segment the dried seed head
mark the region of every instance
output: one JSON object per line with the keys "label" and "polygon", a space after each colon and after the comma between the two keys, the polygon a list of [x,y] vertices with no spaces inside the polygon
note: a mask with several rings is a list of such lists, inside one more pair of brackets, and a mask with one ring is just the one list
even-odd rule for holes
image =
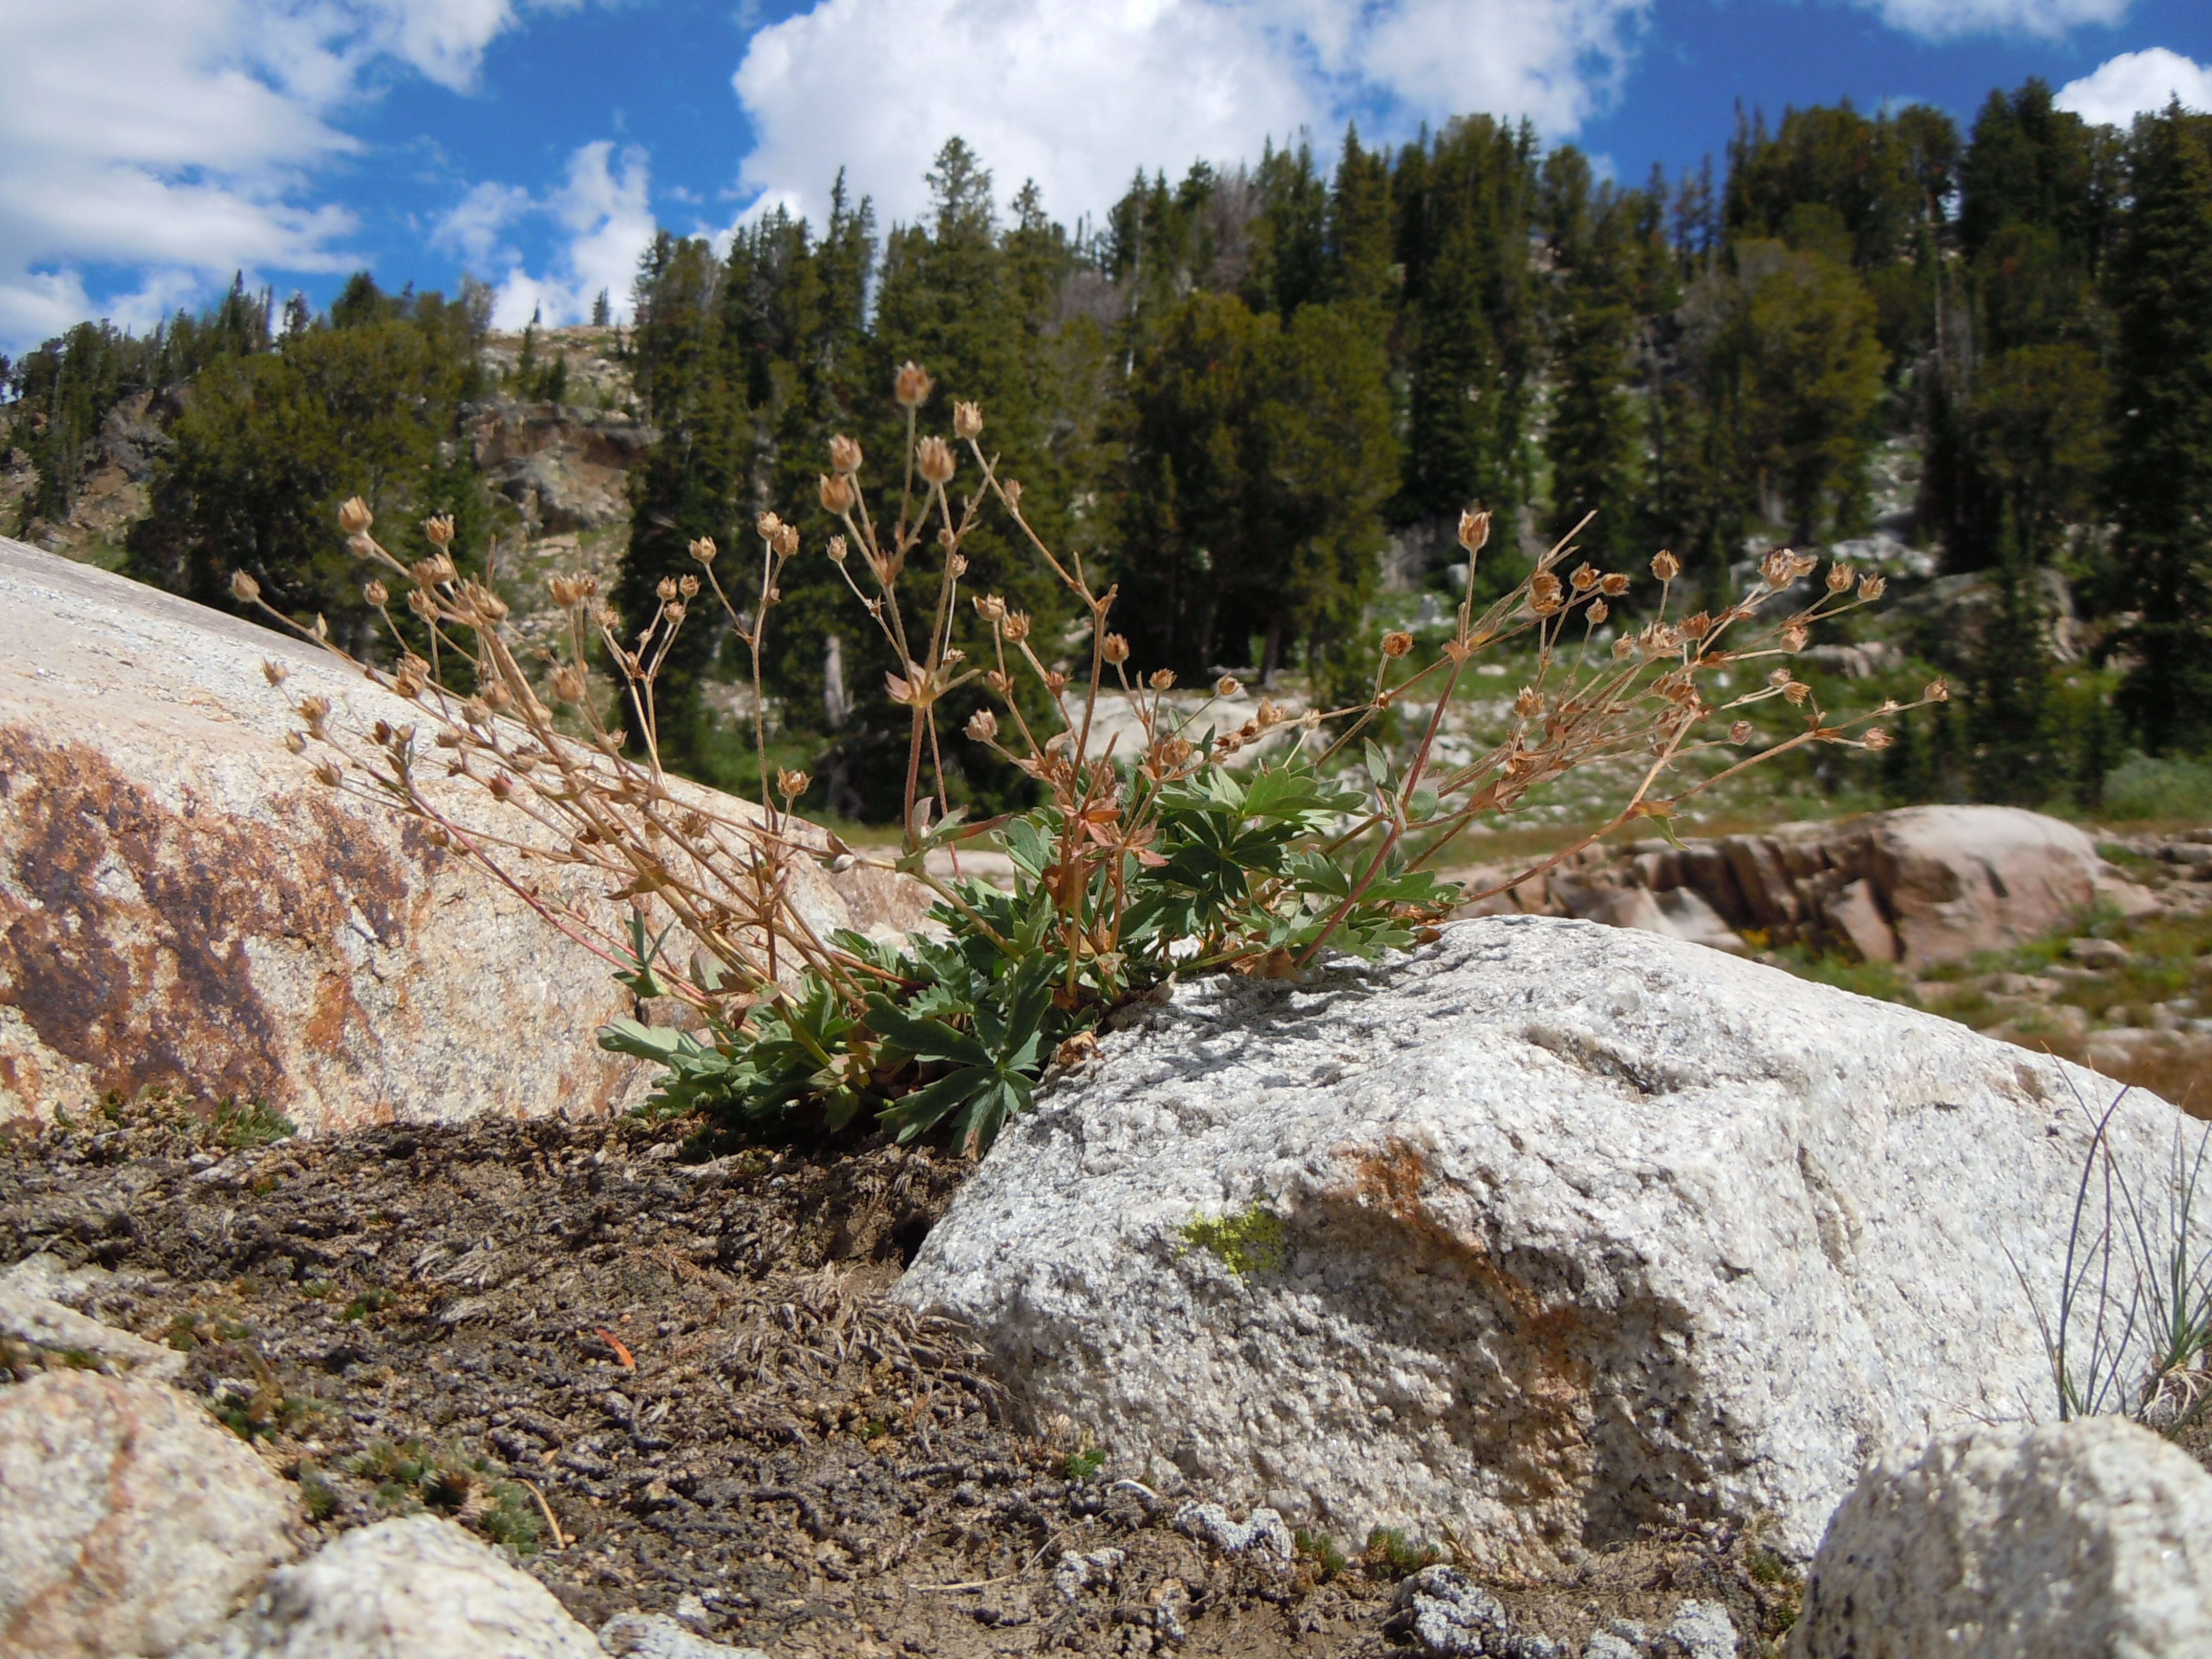
{"label": "dried seed head", "polygon": [[1699,611],[1684,619],[1680,625],[1682,634],[1687,638],[1695,639],[1702,638],[1710,629],[1713,621],[1708,612]]}
{"label": "dried seed head", "polygon": [[365,600],[373,607],[381,610],[386,605],[389,597],[388,590],[384,583],[379,580],[372,580],[364,586],[363,593]]}
{"label": "dried seed head", "polygon": [[1651,560],[1650,568],[1653,576],[1662,582],[1670,582],[1680,574],[1680,566],[1679,560],[1669,551],[1662,550]]}
{"label": "dried seed head", "polygon": [[1010,696],[1012,684],[1010,677],[1000,671],[993,669],[984,674],[984,684],[994,694],[1003,697]]}
{"label": "dried seed head", "polygon": [[979,436],[984,424],[979,404],[970,401],[956,403],[954,412],[954,427],[957,435],[963,441],[972,441]]}
{"label": "dried seed head", "polygon": [[1176,677],[1172,670],[1163,668],[1153,671],[1148,678],[1148,685],[1156,691],[1164,691],[1173,687]]}
{"label": "dried seed head", "polygon": [[839,535],[830,538],[825,550],[828,556],[835,562],[841,564],[844,563],[848,555],[848,545],[845,537]]}
{"label": "dried seed head", "polygon": [[811,784],[811,778],[805,770],[793,769],[779,769],[776,778],[777,791],[787,803],[803,795]]}
{"label": "dried seed head", "polygon": [[665,608],[664,612],[668,625],[672,629],[680,624],[687,614],[687,608],[681,601],[669,603]]}
{"label": "dried seed head", "polygon": [[288,750],[295,756],[303,753],[307,748],[307,739],[304,733],[295,729],[287,732],[283,741]]}
{"label": "dried seed head", "polygon": [[1629,634],[1616,640],[1612,647],[1612,655],[1616,660],[1625,659],[1634,653],[1637,648],[1636,637]]}
{"label": "dried seed head", "polygon": [[332,706],[327,698],[319,694],[309,694],[302,697],[295,711],[306,724],[311,734],[320,738]]}
{"label": "dried seed head", "polygon": [[1564,589],[1558,577],[1547,571],[1540,571],[1530,577],[1528,586],[1532,601],[1538,605],[1557,604]]}
{"label": "dried seed head", "polygon": [[1026,613],[1010,609],[1006,612],[1004,623],[1005,635],[1010,642],[1020,643],[1029,636],[1032,625],[1030,617]]}
{"label": "dried seed head", "polygon": [[1949,690],[1947,680],[1940,678],[1930,682],[1923,688],[1923,697],[1925,701],[1936,703],[1947,702],[1949,699]]}
{"label": "dried seed head", "polygon": [[1808,554],[1792,552],[1789,558],[1788,573],[1790,580],[1794,581],[1810,574],[1819,566],[1817,556]]}
{"label": "dried seed head", "polygon": [[856,473],[863,464],[863,453],[860,444],[845,434],[836,434],[830,439],[829,452],[833,471],[848,476]]}
{"label": "dried seed head", "polygon": [[514,777],[504,772],[493,775],[487,786],[489,793],[495,799],[501,801],[506,801],[512,798],[515,786]]}
{"label": "dried seed head", "polygon": [[656,596],[664,605],[674,601],[678,597],[678,586],[673,577],[663,577],[656,586]]}
{"label": "dried seed head", "polygon": [[1404,657],[1413,650],[1415,640],[1411,633],[1401,630],[1395,630],[1385,634],[1381,643],[1382,654],[1387,659],[1397,659]]}
{"label": "dried seed head", "polygon": [[1623,573],[1607,573],[1601,578],[1600,587],[1601,592],[1608,596],[1618,596],[1626,592],[1629,586],[1629,578]]}
{"label": "dried seed head", "polygon": [[1576,593],[1583,593],[1598,586],[1601,580],[1601,574],[1585,562],[1576,568],[1570,578]]}
{"label": "dried seed head", "polygon": [[1805,648],[1809,638],[1809,632],[1803,625],[1793,624],[1784,629],[1782,638],[1785,649],[1794,653]]}
{"label": "dried seed head", "polygon": [[932,436],[921,440],[916,446],[915,460],[917,468],[926,481],[933,485],[943,486],[954,476],[957,462],[951,447],[941,438]]}
{"label": "dried seed head", "polygon": [[840,472],[819,477],[818,492],[821,506],[832,514],[842,515],[850,511],[855,502],[857,493],[852,477]]}
{"label": "dried seed head", "polygon": [[1600,599],[1591,600],[1586,610],[1586,620],[1593,627],[1604,623],[1609,615],[1609,607]]}
{"label": "dried seed head", "polygon": [[796,527],[785,523],[780,526],[776,532],[770,539],[770,549],[778,558],[790,558],[799,550],[800,538]]}
{"label": "dried seed head", "polygon": [[343,781],[343,775],[342,766],[334,760],[325,759],[317,764],[313,769],[317,780],[328,787],[334,788],[340,787]]}
{"label": "dried seed head", "polygon": [[251,575],[241,570],[234,572],[230,585],[233,596],[242,603],[250,604],[258,599],[260,592],[258,583]]}
{"label": "dried seed head", "polygon": [[700,591],[701,585],[696,576],[687,574],[678,580],[678,594],[686,600],[695,598]]}
{"label": "dried seed head", "polygon": [[920,366],[909,360],[897,369],[895,375],[895,397],[901,404],[909,409],[916,409],[927,400],[933,388],[933,380]]}
{"label": "dried seed head", "polygon": [[1753,724],[1747,720],[1737,720],[1729,728],[1729,739],[1731,744],[1741,745],[1749,742],[1754,734]]}
{"label": "dried seed head", "polygon": [[1457,538],[1460,544],[1472,556],[1479,552],[1489,538],[1492,517],[1487,510],[1463,510],[1459,522]]}
{"label": "dried seed head", "polygon": [[1002,597],[992,593],[973,596],[972,604],[979,617],[985,621],[994,624],[1006,617],[1007,607]]}
{"label": "dried seed head", "polygon": [[1130,644],[1125,637],[1118,634],[1108,634],[1101,643],[1101,654],[1106,663],[1117,665],[1127,662],[1130,653]]}
{"label": "dried seed head", "polygon": [[1839,560],[1832,562],[1826,580],[1826,590],[1832,594],[1843,592],[1853,587],[1855,577],[1850,567]]}
{"label": "dried seed head", "polygon": [[1055,669],[1047,672],[1044,677],[1044,684],[1049,694],[1056,699],[1063,693],[1069,683],[1069,677],[1064,672]]}
{"label": "dried seed head", "polygon": [[1880,599],[1886,589],[1886,579],[1879,574],[1869,574],[1860,579],[1858,586],[1858,596],[1860,599],[1869,602]]}
{"label": "dried seed head", "polygon": [[586,682],[585,675],[573,665],[562,665],[556,669],[551,677],[551,688],[556,699],[562,703],[574,705],[583,702],[586,692]]}
{"label": "dried seed head", "polygon": [[1263,732],[1282,723],[1286,717],[1285,710],[1273,701],[1263,698],[1258,705],[1255,716],[1256,729]]}
{"label": "dried seed head", "polygon": [[349,537],[367,534],[373,524],[373,513],[362,497],[356,495],[347,499],[339,507],[339,520],[342,529]]}
{"label": "dried seed head", "polygon": [[1018,480],[1010,478],[1003,481],[1000,487],[1010,511],[1018,514],[1023,487]]}
{"label": "dried seed head", "polygon": [[1540,695],[1532,687],[1523,686],[1517,694],[1513,706],[1515,714],[1523,719],[1532,718],[1540,712],[1543,705]]}
{"label": "dried seed head", "polygon": [[453,538],[455,528],[451,514],[440,514],[430,517],[423,522],[422,528],[425,538],[441,550],[449,547]]}
{"label": "dried seed head", "polygon": [[289,670],[283,665],[270,659],[264,659],[262,668],[266,682],[272,687],[279,687],[289,676]]}
{"label": "dried seed head", "polygon": [[940,547],[949,550],[957,545],[957,537],[950,525],[939,527],[935,538]]}
{"label": "dried seed head", "polygon": [[1892,735],[1885,729],[1881,727],[1873,727],[1867,730],[1862,739],[1863,744],[1867,749],[1878,751],[1890,747],[1893,742]]}
{"label": "dried seed head", "polygon": [[1762,578],[1768,586],[1777,588],[1786,586],[1790,580],[1793,556],[1790,550],[1778,548],[1771,550],[1762,558],[1760,567]]}
{"label": "dried seed head", "polygon": [[1791,680],[1783,687],[1783,695],[1793,705],[1802,706],[1811,695],[1811,687],[1805,683]]}
{"label": "dried seed head", "polygon": [[510,706],[514,700],[512,695],[505,686],[495,682],[483,692],[483,700],[489,708],[495,713],[501,711]]}
{"label": "dried seed head", "polygon": [[1215,696],[1221,698],[1232,698],[1237,696],[1242,688],[1239,681],[1231,676],[1223,675],[1216,682],[1213,690]]}
{"label": "dried seed head", "polygon": [[964,731],[969,738],[978,741],[988,742],[995,738],[1000,726],[994,711],[985,708],[975,712],[966,722]]}

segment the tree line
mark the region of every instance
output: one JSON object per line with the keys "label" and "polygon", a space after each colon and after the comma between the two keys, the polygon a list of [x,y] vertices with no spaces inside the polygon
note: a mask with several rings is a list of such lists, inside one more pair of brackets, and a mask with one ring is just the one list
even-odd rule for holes
{"label": "tree line", "polygon": [[[2155,754],[2212,746],[2212,119],[2171,107],[2121,132],[2057,110],[2046,85],[1992,93],[1967,130],[1923,106],[1869,115],[1845,103],[1740,119],[1720,164],[1624,186],[1569,145],[1544,151],[1529,129],[1471,115],[1394,149],[1346,131],[1333,155],[1271,145],[1255,163],[1138,175],[1108,213],[1068,229],[1027,185],[1002,203],[981,158],[956,138],[930,164],[928,211],[888,229],[839,182],[820,226],[775,209],[718,245],[661,233],[641,260],[627,343],[640,411],[659,438],[629,479],[634,522],[616,603],[640,622],[700,535],[744,556],[755,515],[772,507],[821,547],[831,526],[812,501],[833,432],[890,459],[901,431],[887,390],[897,363],[922,362],[948,400],[973,398],[1049,542],[1081,550],[1120,585],[1115,617],[1140,668],[1305,674],[1324,696],[1364,672],[1360,632],[1386,558],[1403,581],[1442,582],[1460,508],[1483,502],[1505,527],[1475,580],[1503,586],[1529,553],[1594,513],[1581,541],[1601,564],[1673,549],[1690,580],[1717,594],[1759,540],[1813,544],[1866,533],[1874,514],[1869,465],[1885,439],[1905,435],[1922,461],[1916,536],[1983,594],[1966,671],[1972,696],[1892,758],[1900,793],[2037,799],[2135,744]],[[143,342],[88,324],[13,369],[19,404],[52,409],[33,433],[42,492],[114,384],[197,375],[134,554],[143,574],[202,597],[232,562],[346,608],[325,505],[350,492],[466,510],[462,411],[480,385],[481,302],[382,295],[364,276],[320,319],[295,304],[281,328],[244,292]],[[768,640],[769,687],[792,732],[826,749],[848,805],[879,811],[884,668],[826,560],[794,565]],[[698,627],[671,662],[663,738],[692,769],[714,774],[718,734],[696,689],[726,641]],[[971,580],[1063,624],[1018,548],[978,540]],[[2089,693],[2055,671],[2052,611],[2065,592],[2106,671]],[[832,690],[823,642],[835,634],[848,696]],[[972,769],[965,785],[987,798],[1018,783]]]}

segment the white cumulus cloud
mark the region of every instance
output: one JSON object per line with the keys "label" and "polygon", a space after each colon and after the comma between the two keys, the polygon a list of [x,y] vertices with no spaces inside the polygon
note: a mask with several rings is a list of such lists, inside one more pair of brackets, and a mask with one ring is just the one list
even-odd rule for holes
{"label": "white cumulus cloud", "polygon": [[[540,201],[521,188],[489,184],[477,185],[440,222],[433,240],[481,262],[496,254],[510,263],[497,288],[493,321],[501,328],[520,328],[536,313],[547,326],[587,319],[597,294],[606,290],[617,317],[629,317],[631,283],[641,255],[655,233],[656,222],[650,204],[650,167],[646,151],[633,145],[617,155],[611,141],[596,141],[574,152],[565,183]],[[533,214],[550,217],[563,235],[548,269],[533,275],[499,240],[508,228]]]}
{"label": "white cumulus cloud", "polygon": [[2124,19],[2130,0],[1857,0],[1893,27],[1927,40],[1945,40],[1989,33],[2020,33],[2054,40],[2081,26],[2114,26]]}
{"label": "white cumulus cloud", "polygon": [[1197,158],[1221,162],[1255,155],[1265,138],[1295,141],[1304,129],[1325,152],[1351,116],[1372,139],[1472,110],[1531,119],[1547,137],[1565,137],[1607,102],[1624,76],[1649,0],[821,0],[809,10],[756,33],[732,80],[757,141],[739,170],[740,192],[820,216],[837,168],[889,218],[912,220],[927,202],[919,162],[956,132],[977,149],[1006,195],[1025,178],[1038,181],[1050,210],[1065,218],[1107,207],[1126,187],[1133,164],[1179,172]]}
{"label": "white cumulus cloud", "polygon": [[2199,111],[2212,110],[2212,65],[2199,64],[2188,58],[2162,47],[2117,55],[2088,75],[2065,84],[2054,99],[2057,108],[2074,112],[2093,123],[2128,126],[2137,114],[2160,110],[2177,97],[2185,107]]}
{"label": "white cumulus cloud", "polygon": [[[228,281],[233,270],[339,269],[354,217],[313,195],[317,172],[359,149],[338,121],[368,92],[372,66],[391,62],[451,88],[471,84],[487,45],[516,20],[514,0],[0,0],[0,40],[6,42],[5,94],[0,96],[0,347],[31,343],[89,314],[143,327],[173,304]],[[84,273],[95,266],[132,273],[122,294],[89,295]]]}

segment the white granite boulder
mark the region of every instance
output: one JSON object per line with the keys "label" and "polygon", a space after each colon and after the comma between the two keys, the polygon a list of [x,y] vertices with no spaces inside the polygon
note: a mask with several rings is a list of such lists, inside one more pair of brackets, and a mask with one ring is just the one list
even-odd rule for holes
{"label": "white granite boulder", "polygon": [[1792,1659],[1918,1659],[1929,1654],[1973,1654],[1977,1659],[2166,1659],[2212,1653],[2212,1474],[2161,1437],[2123,1419],[2105,1417],[2041,1426],[2011,1425],[1960,1431],[1885,1460],[1869,1471],[1836,1513],[1812,1567],[1802,1612],[1789,1638]]}
{"label": "white granite boulder", "polygon": [[0,1391],[0,1653],[48,1659],[106,1659],[119,1654],[160,1659],[218,1631],[270,1568],[297,1553],[300,1525],[289,1489],[199,1405],[165,1385],[82,1370],[53,1370]]}
{"label": "white granite boulder", "polygon": [[[933,1232],[895,1295],[968,1318],[1042,1413],[1066,1413],[1133,1475],[1185,1474],[1230,1505],[1268,1504],[1294,1524],[1358,1543],[1376,1525],[1452,1532],[1485,1563],[1539,1571],[1674,1513],[1772,1517],[1778,1546],[1805,1559],[1867,1460],[1891,1445],[1976,1419],[2015,1417],[2051,1395],[2045,1357],[2013,1263],[2055,1285],[2090,1122],[2116,1090],[2099,1078],[1920,1012],[1865,1000],[1652,933],[1519,915],[1456,923],[1438,944],[1372,967],[1340,966],[1301,986],[1218,977],[1180,988],[1008,1130]],[[2139,1093],[2114,1115],[2112,1142],[2123,1167],[2148,1182],[2165,1167],[2179,1114]]]}

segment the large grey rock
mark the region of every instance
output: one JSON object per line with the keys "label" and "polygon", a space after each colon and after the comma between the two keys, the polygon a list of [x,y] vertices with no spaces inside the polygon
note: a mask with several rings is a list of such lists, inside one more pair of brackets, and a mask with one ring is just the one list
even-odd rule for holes
{"label": "large grey rock", "polygon": [[606,1653],[618,1659],[769,1659],[761,1649],[734,1646],[708,1641],[665,1615],[630,1613],[614,1616],[601,1628],[599,1638]]}
{"label": "large grey rock", "polygon": [[204,1659],[605,1659],[605,1649],[540,1584],[458,1526],[434,1516],[390,1520],[346,1534],[307,1560],[272,1573],[250,1607],[240,1614]]}
{"label": "large grey rock", "polygon": [[[969,1318],[1042,1413],[1066,1413],[1139,1476],[1182,1470],[1229,1504],[1267,1504],[1296,1525],[1361,1540],[1375,1525],[1453,1531],[1480,1560],[1536,1570],[1676,1512],[1774,1516],[1780,1547],[1806,1558],[1868,1456],[1892,1443],[2048,1397],[2045,1355],[2011,1261],[2055,1283],[2088,1127],[2075,1091],[2100,1107],[2113,1091],[2101,1079],[1920,1014],[1648,933],[1527,916],[1456,923],[1437,945],[1371,967],[1339,967],[1302,987],[1220,977],[1182,987],[1006,1133],[929,1237],[895,1295]],[[2115,1154],[2148,1191],[2179,1119],[2171,1106],[2138,1093],[2112,1119]]]}
{"label": "large grey rock", "polygon": [[58,1659],[105,1659],[122,1653],[158,1659],[218,1630],[270,1566],[296,1553],[296,1513],[286,1486],[198,1405],[160,1384],[76,1370],[52,1370],[0,1391],[0,1653]]}
{"label": "large grey rock", "polygon": [[[0,664],[0,1120],[89,1110],[108,1091],[179,1084],[204,1097],[258,1097],[309,1131],[380,1121],[589,1114],[614,1108],[644,1091],[646,1068],[596,1048],[594,1027],[635,1010],[599,957],[556,933],[518,899],[384,811],[325,789],[280,744],[294,719],[261,672],[264,658],[289,665],[290,701],[313,691],[332,699],[336,725],[358,732],[404,706],[307,646],[154,589],[0,538],[0,613],[9,619]],[[798,871],[795,908],[818,928],[907,921],[910,907],[896,878],[865,870],[832,879],[809,863]],[[546,884],[550,898],[603,906],[605,882],[580,870]],[[457,810],[479,818],[486,804],[461,797]]]}
{"label": "large grey rock", "polygon": [[0,1351],[12,1345],[46,1354],[91,1361],[103,1370],[140,1375],[159,1382],[174,1381],[186,1364],[184,1353],[110,1326],[58,1302],[0,1279]]}
{"label": "large grey rock", "polygon": [[[1770,944],[1848,947],[1867,959],[1926,966],[2021,943],[2069,926],[2100,898],[2142,911],[2145,895],[2107,872],[2089,837],[2075,825],[2014,807],[1939,805],[1872,814],[1836,823],[1808,823],[1674,846],[1661,842],[1593,846],[1550,873],[1476,905],[1474,914],[1559,914],[1741,950],[1738,929],[1764,933]],[[1500,866],[1461,873],[1476,892],[1514,872]]]}
{"label": "large grey rock", "polygon": [[1882,1461],[1865,1476],[1835,1515],[1813,1565],[1802,1611],[1786,1650],[1796,1659],[1914,1659],[1936,1653],[1974,1654],[1977,1659],[2163,1659],[2212,1652],[2212,1475],[2159,1436],[2119,1418],[2094,1418],[2063,1425],[1979,1427],[1946,1435]]}

